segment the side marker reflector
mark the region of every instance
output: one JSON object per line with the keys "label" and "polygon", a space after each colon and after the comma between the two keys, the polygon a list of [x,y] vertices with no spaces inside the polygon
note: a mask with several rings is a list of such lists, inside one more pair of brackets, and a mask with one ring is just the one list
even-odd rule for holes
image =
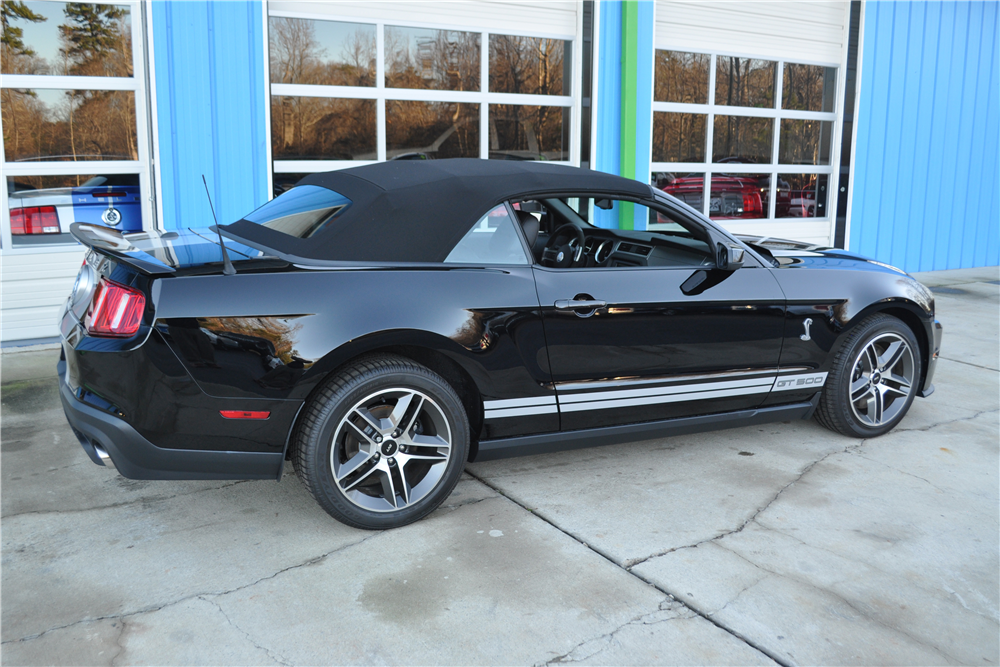
{"label": "side marker reflector", "polygon": [[221,410],[220,415],[227,419],[240,419],[263,420],[269,419],[270,411],[251,411],[229,410]]}

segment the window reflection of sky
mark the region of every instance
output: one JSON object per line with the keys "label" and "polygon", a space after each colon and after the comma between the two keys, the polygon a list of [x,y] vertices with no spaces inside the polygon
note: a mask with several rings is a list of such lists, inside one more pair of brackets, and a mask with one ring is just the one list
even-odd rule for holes
{"label": "window reflection of sky", "polygon": [[[36,52],[36,57],[46,60],[50,67],[56,68],[61,60],[59,50],[61,45],[59,37],[59,25],[66,23],[64,9],[68,3],[56,2],[46,2],[35,0],[28,0],[23,3],[32,12],[45,18],[47,20],[36,23],[14,17],[9,18],[11,26],[23,29],[22,40],[25,46]],[[132,24],[129,7],[124,5],[115,5],[115,8],[125,11],[125,15],[122,19],[128,27]]]}

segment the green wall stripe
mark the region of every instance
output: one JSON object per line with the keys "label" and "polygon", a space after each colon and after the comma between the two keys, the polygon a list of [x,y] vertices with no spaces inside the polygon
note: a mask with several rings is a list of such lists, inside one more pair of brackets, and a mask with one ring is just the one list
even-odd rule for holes
{"label": "green wall stripe", "polygon": [[[636,135],[638,68],[639,5],[637,0],[627,0],[621,3],[622,19],[622,36],[621,59],[622,66],[621,87],[621,130],[620,175],[631,179],[635,179],[636,151]],[[634,206],[630,203],[622,202],[619,221],[619,227],[623,229],[634,229]]]}

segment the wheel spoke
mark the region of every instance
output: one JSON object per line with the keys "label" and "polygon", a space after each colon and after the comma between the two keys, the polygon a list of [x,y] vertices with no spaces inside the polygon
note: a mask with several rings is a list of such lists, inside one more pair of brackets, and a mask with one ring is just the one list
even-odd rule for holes
{"label": "wheel spoke", "polygon": [[432,453],[408,453],[397,455],[397,461],[401,461],[400,465],[402,466],[412,460],[419,460],[443,462],[448,460],[448,454]]}
{"label": "wheel spoke", "polygon": [[409,505],[410,501],[411,488],[406,477],[402,463],[397,460],[397,466],[393,467],[390,467],[390,476],[394,473],[399,476],[398,485],[403,501],[404,506]]}
{"label": "wheel spoke", "polygon": [[884,378],[885,391],[891,391],[905,397],[909,395],[911,387],[911,385],[905,378],[895,375],[891,375]]}
{"label": "wheel spoke", "polygon": [[867,406],[869,420],[876,425],[881,423],[884,404],[884,399],[882,394],[878,389],[874,389],[868,399]]}
{"label": "wheel spoke", "polygon": [[378,464],[371,466],[371,468],[356,479],[347,486],[340,486],[346,492],[351,490],[374,473],[375,471],[379,470]]}
{"label": "wheel spoke", "polygon": [[895,341],[888,346],[884,354],[878,358],[879,370],[884,373],[890,371],[898,362],[907,348],[902,341]]}
{"label": "wheel spoke", "polygon": [[362,467],[367,462],[372,458],[373,454],[367,452],[361,451],[346,462],[340,465],[337,476],[335,480],[339,483]]}
{"label": "wheel spoke", "polygon": [[395,487],[392,479],[393,475],[391,469],[387,469],[381,479],[384,499],[388,501],[394,508],[398,508],[396,497]]}
{"label": "wheel spoke", "polygon": [[421,447],[445,448],[450,449],[450,443],[440,436],[435,435],[431,436],[427,435],[414,435],[410,439],[414,446]]}
{"label": "wheel spoke", "polygon": [[878,362],[876,353],[873,345],[869,345],[865,350],[864,356],[868,367],[868,373],[870,374],[874,372],[878,369]]}
{"label": "wheel spoke", "polygon": [[398,399],[397,402],[388,418],[393,427],[399,430],[404,430],[404,424],[402,423],[415,397],[418,402],[418,409],[421,402],[422,404],[422,398],[418,397],[413,393],[408,393]]}
{"label": "wheel spoke", "polygon": [[870,381],[868,377],[863,374],[860,378],[852,383],[850,389],[850,400],[855,403],[866,395],[870,389]]}
{"label": "wheel spoke", "polygon": [[345,421],[353,433],[365,444],[373,447],[375,444],[374,440],[360,427],[350,418]]}
{"label": "wheel spoke", "polygon": [[[358,408],[353,411],[352,416],[356,415],[359,417],[373,429],[377,432],[377,431],[381,430],[381,425],[380,421],[370,414],[369,410],[362,408]],[[353,422],[353,418],[348,420]]]}

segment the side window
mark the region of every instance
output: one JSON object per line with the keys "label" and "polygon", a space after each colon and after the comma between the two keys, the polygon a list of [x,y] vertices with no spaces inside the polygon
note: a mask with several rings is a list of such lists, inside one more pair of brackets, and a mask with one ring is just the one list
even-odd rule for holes
{"label": "side window", "polygon": [[525,265],[529,263],[525,251],[512,220],[505,205],[500,204],[482,217],[456,245],[445,259],[445,263],[500,265]]}

